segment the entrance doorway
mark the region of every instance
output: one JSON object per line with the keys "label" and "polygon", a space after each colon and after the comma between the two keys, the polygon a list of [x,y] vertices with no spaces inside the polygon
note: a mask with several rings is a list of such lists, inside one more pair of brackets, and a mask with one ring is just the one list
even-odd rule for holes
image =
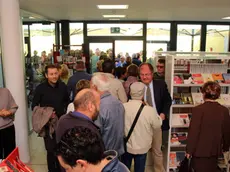
{"label": "entrance doorway", "polygon": [[98,62],[99,57],[96,57],[97,51],[103,52],[104,53],[114,61],[115,64],[117,62],[121,59],[117,57],[119,57],[124,56],[125,58],[128,54],[131,58],[134,53],[140,53],[140,55],[142,55],[143,47],[144,47],[143,42],[143,40],[134,40],[114,38],[115,37],[107,38],[101,38],[101,39],[97,37],[98,38],[92,38],[90,39],[88,44],[89,46],[89,52],[91,73],[95,72],[95,69],[97,65],[97,60]]}

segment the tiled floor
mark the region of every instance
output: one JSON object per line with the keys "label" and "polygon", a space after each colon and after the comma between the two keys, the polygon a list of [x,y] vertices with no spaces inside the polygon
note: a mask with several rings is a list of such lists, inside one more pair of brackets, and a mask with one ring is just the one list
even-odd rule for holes
{"label": "tiled floor", "polygon": [[[30,150],[31,160],[28,166],[34,170],[34,172],[47,172],[48,170],[47,171],[46,155],[46,151],[44,147],[44,145],[43,138],[39,137],[34,133],[32,133],[29,138],[30,146]],[[146,164],[146,168],[145,172],[153,172],[152,168],[151,157],[148,157],[147,160]],[[165,151],[164,153],[164,157],[167,157],[167,153]],[[133,167],[132,170],[130,171],[133,171]],[[163,161],[166,162],[166,160]]]}
{"label": "tiled floor", "polygon": [[34,170],[34,172],[47,172],[48,170],[47,171],[46,155],[46,151],[44,147],[44,143],[43,138],[39,137],[37,137],[36,133],[32,133],[29,138],[30,146],[30,150],[31,160],[28,166]]}

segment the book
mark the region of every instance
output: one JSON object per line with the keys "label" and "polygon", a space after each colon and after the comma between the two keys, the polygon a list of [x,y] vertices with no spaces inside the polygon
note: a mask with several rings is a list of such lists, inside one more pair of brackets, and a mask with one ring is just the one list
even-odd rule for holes
{"label": "book", "polygon": [[180,74],[175,74],[174,77],[174,84],[183,84],[183,76]]}
{"label": "book", "polygon": [[224,82],[225,83],[230,84],[230,74],[229,73],[225,73],[223,74]]}
{"label": "book", "polygon": [[177,152],[170,152],[169,159],[169,167],[177,167],[176,153]]}
{"label": "book", "polygon": [[221,73],[214,73],[213,75],[212,73],[213,80],[218,83],[223,83],[224,81],[224,79]]}
{"label": "book", "polygon": [[184,84],[193,84],[193,82],[192,75],[187,73],[185,73],[183,74]]}
{"label": "book", "polygon": [[186,152],[181,152],[183,151],[179,152],[170,152],[169,162],[169,166],[170,168],[174,168],[179,167],[181,163],[184,159],[186,154],[184,153]]}
{"label": "book", "polygon": [[176,152],[176,154],[177,166],[179,167],[181,163],[184,159],[186,154],[185,152]]}
{"label": "book", "polygon": [[182,104],[193,104],[192,96],[191,93],[182,93],[181,97],[182,101]]}
{"label": "book", "polygon": [[221,94],[220,97],[221,102],[219,102],[220,104],[230,106],[230,94]]}
{"label": "book", "polygon": [[190,119],[189,114],[173,114],[172,117],[172,126],[174,127],[176,127],[181,126],[179,127],[183,126],[181,127],[185,126],[183,127],[188,127],[190,123]]}
{"label": "book", "polygon": [[205,83],[209,81],[214,81],[212,75],[210,74],[202,74],[202,75],[204,82]]}
{"label": "book", "polygon": [[187,144],[187,137],[188,133],[186,132],[172,132],[171,135],[171,144],[172,146],[185,145]]}
{"label": "book", "polygon": [[172,104],[182,104],[182,97],[180,93],[173,93],[173,99]]}
{"label": "book", "polygon": [[204,82],[203,78],[201,74],[192,74],[192,76],[194,84],[203,84]]}
{"label": "book", "polygon": [[196,106],[204,103],[204,101],[202,93],[190,93],[192,94],[193,104]]}

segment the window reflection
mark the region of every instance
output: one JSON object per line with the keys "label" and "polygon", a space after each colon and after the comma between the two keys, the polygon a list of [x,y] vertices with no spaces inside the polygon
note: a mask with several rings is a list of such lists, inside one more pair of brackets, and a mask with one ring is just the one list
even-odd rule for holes
{"label": "window reflection", "polygon": [[183,52],[198,51],[200,50],[200,43],[201,29],[201,25],[186,25],[180,24],[182,25],[178,25],[177,36],[177,51]]}
{"label": "window reflection", "polygon": [[[37,51],[38,55],[41,56],[45,54],[47,54],[51,53],[51,51],[53,48],[53,44],[55,44],[55,24],[52,23],[52,24],[45,25],[41,24],[32,24],[30,27],[30,32],[31,46],[32,56],[34,51]],[[45,50],[45,53],[44,52]]]}
{"label": "window reflection", "polygon": [[171,24],[169,23],[147,23],[147,40],[152,41],[170,41],[170,28]]}
{"label": "window reflection", "polygon": [[142,36],[143,34],[143,24],[88,24],[87,27],[88,30],[87,33],[88,36]]}
{"label": "window reflection", "polygon": [[83,23],[70,23],[69,28],[70,26],[70,44],[73,45],[80,45],[84,43],[83,30]]}
{"label": "window reflection", "polygon": [[229,36],[229,26],[219,25],[207,25],[206,42],[206,51],[209,52],[228,52]]}

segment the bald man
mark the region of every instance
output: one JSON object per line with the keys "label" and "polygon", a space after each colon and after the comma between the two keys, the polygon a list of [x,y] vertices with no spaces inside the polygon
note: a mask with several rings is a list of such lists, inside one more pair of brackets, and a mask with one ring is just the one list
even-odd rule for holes
{"label": "bald man", "polygon": [[89,89],[84,89],[79,92],[75,98],[74,103],[75,112],[71,112],[61,117],[59,120],[56,132],[56,137],[57,143],[59,143],[63,134],[68,130],[77,126],[81,126],[86,127],[90,129],[94,132],[101,137],[99,130],[99,129],[94,123],[94,122],[97,118],[99,113],[100,103],[100,94],[93,90]]}

